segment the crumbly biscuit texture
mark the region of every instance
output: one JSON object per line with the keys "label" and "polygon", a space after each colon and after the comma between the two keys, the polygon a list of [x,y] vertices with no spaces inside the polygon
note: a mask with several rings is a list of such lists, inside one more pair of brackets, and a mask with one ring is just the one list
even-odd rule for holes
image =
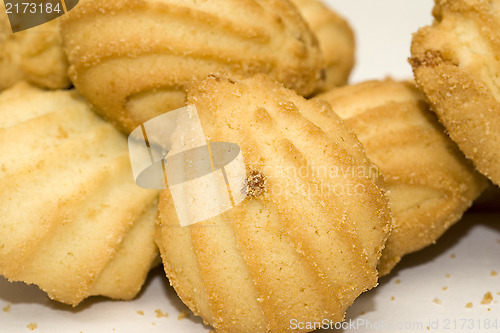
{"label": "crumbly biscuit texture", "polygon": [[359,294],[375,286],[377,282],[376,267],[392,223],[388,200],[380,187],[380,179],[370,177],[369,172],[374,166],[367,159],[359,141],[325,102],[309,101],[265,76],[260,74],[248,79],[237,81],[211,76],[190,86],[187,103],[196,105],[207,140],[237,143],[243,154],[247,177],[242,190],[248,195],[243,202],[223,214],[187,227],[180,227],[170,190],[161,193],[156,233],[167,276],[181,298],[195,314],[200,316],[218,332],[290,332],[292,318],[299,321],[342,320],[346,309]]}
{"label": "crumbly biscuit texture", "polygon": [[421,249],[433,243],[452,225],[459,220],[464,212],[472,203],[486,186],[487,180],[476,171],[470,162],[463,155],[453,141],[445,134],[444,129],[430,109],[423,96],[412,83],[395,81],[388,79],[384,81],[371,81],[335,89],[317,97],[330,103],[332,107],[354,131],[366,150],[366,154],[380,169],[385,181],[395,221],[395,226],[387,242],[378,267],[381,275],[388,274],[404,255]]}
{"label": "crumbly biscuit texture", "polygon": [[224,0],[213,2],[170,0],[120,0],[108,2],[89,0],[80,4],[64,17],[62,27],[63,42],[69,58],[71,79],[79,91],[97,106],[97,110],[127,133],[150,118],[185,105],[185,87],[191,80],[215,73],[230,73],[232,77],[249,77],[256,73],[265,73],[304,95],[310,95],[320,86],[324,62],[317,40],[296,8],[287,0]]}
{"label": "crumbly biscuit texture", "polygon": [[497,55],[500,51],[500,0],[459,0],[455,1],[437,0],[433,13],[435,19],[433,24],[419,30],[413,37],[411,63],[413,68],[417,84],[423,91],[450,136],[481,173],[487,176],[496,184],[500,184],[500,102],[499,80],[500,62]]}
{"label": "crumbly biscuit texture", "polygon": [[9,20],[5,10],[4,2],[0,2],[0,91],[8,88],[23,80],[43,88],[54,89],[68,88],[71,84],[67,73],[68,67],[68,62],[62,48],[62,43],[59,31],[59,20],[54,20],[39,26],[21,32],[13,33],[9,24]]}
{"label": "crumbly biscuit texture", "polygon": [[0,150],[2,157],[0,165],[0,177],[2,184],[0,194],[0,274],[12,281],[21,281],[39,286],[54,300],[73,305],[92,295],[102,295],[118,299],[131,299],[138,293],[157,254],[157,249],[153,238],[157,191],[141,189],[135,184],[130,166],[126,138],[119,132],[92,112],[86,101],[74,91],[44,91],[24,83],[20,83],[0,94]]}

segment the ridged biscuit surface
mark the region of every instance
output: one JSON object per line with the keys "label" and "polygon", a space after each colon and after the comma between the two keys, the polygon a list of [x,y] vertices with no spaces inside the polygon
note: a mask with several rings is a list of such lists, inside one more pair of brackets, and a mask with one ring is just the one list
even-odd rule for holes
{"label": "ridged biscuit surface", "polygon": [[126,139],[116,130],[91,112],[87,103],[73,91],[41,91],[22,82],[0,94],[0,178],[2,185],[0,192],[0,274],[12,281],[21,281],[39,286],[53,299],[74,306],[90,295],[102,295],[120,299],[131,299],[138,293],[157,253],[153,238],[157,191],[140,189],[134,182],[129,159]]}
{"label": "ridged biscuit surface", "polygon": [[355,44],[354,33],[346,20],[333,10],[328,7],[320,0],[292,0],[316,36],[325,60],[326,70],[326,80],[321,90],[326,91],[335,87],[345,85],[347,82],[355,61]]}
{"label": "ridged biscuit surface", "polygon": [[346,309],[359,294],[375,286],[377,282],[376,267],[392,222],[387,199],[382,191],[374,167],[367,159],[360,144],[352,133],[324,102],[308,101],[262,74],[239,82],[213,77],[194,83],[188,91],[188,103],[196,106],[207,140],[239,144],[243,155],[247,178],[242,190],[248,196],[239,205],[214,218],[185,227],[180,227],[170,189],[161,193],[156,239],[160,248],[167,276],[181,298],[195,314],[200,316],[218,332],[305,332],[305,329],[294,329],[290,321],[307,322],[325,320],[342,321]]}
{"label": "ridged biscuit surface", "polygon": [[388,81],[371,81],[336,89],[317,97],[327,101],[355,132],[365,148],[368,156],[380,169],[385,181],[395,221],[395,225],[383,251],[381,261],[378,266],[381,275],[387,274],[400,260],[402,256],[420,249],[433,243],[452,225],[459,220],[464,212],[487,185],[486,179],[475,171],[473,167],[444,132],[444,129],[430,110],[423,96],[412,83]]}
{"label": "ridged biscuit surface", "polygon": [[419,30],[413,37],[411,62],[418,86],[422,89],[450,136],[481,173],[489,177],[496,185],[500,185],[500,101],[500,61],[498,57],[500,50],[500,0],[459,0],[453,1],[437,0],[433,13],[435,19],[433,24]]}
{"label": "ridged biscuit surface", "polygon": [[185,104],[185,88],[190,81],[214,73],[230,73],[234,77],[247,77],[257,73],[265,73],[304,95],[312,94],[321,83],[321,72],[324,65],[317,41],[298,11],[288,0],[224,0],[213,2],[170,0],[120,0],[109,2],[89,0],[80,4],[66,15],[62,28],[63,41],[70,61],[70,76],[77,89],[93,103],[103,115],[128,132],[143,122],[167,111],[181,107]]}

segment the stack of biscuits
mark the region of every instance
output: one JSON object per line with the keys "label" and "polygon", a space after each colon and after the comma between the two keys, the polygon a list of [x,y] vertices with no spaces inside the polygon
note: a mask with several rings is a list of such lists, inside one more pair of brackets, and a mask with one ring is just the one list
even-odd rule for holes
{"label": "stack of biscuits", "polygon": [[[500,1],[437,0],[433,13],[436,22],[414,34],[410,60],[416,81],[377,80],[346,86],[354,61],[354,35],[346,20],[318,0],[223,0],[215,2],[188,0],[119,0],[108,2],[84,0],[62,17],[26,31],[12,33],[5,10],[0,11],[0,174],[3,186],[0,192],[0,274],[9,280],[35,284],[57,301],[76,306],[89,296],[98,295],[125,300],[136,297],[150,269],[162,261],[168,279],[183,302],[217,332],[289,332],[291,318],[302,322],[343,321],[346,310],[360,294],[376,286],[380,276],[389,274],[403,256],[434,243],[451,226],[456,223],[489,184],[500,185],[500,124],[498,78],[500,63],[495,56],[500,28],[496,7]],[[157,117],[185,106],[195,106],[202,133],[201,142],[226,142],[238,145],[243,161],[238,193],[243,198],[230,209],[185,226],[167,179],[164,189],[145,189],[136,185],[127,147],[127,136]],[[186,129],[176,131],[171,139],[183,149],[197,134]],[[207,199],[193,209],[204,210],[211,202]],[[215,192],[227,191],[224,181]]]}

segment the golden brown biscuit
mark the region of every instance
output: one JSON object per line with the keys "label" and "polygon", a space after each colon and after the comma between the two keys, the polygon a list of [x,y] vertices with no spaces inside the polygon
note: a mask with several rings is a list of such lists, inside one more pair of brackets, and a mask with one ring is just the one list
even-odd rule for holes
{"label": "golden brown biscuit", "polygon": [[247,177],[242,190],[248,196],[239,205],[221,215],[193,225],[180,227],[172,196],[168,189],[161,193],[156,239],[161,251],[167,276],[181,298],[195,314],[200,316],[218,332],[291,332],[291,321],[308,322],[325,319],[339,321],[343,319],[345,310],[359,294],[375,286],[377,282],[376,266],[392,222],[386,196],[378,186],[379,180],[357,139],[325,102],[309,101],[265,76],[260,74],[238,82],[212,76],[191,85],[188,94],[188,103],[196,106],[207,140],[239,144],[242,151]]}
{"label": "golden brown biscuit", "polygon": [[346,20],[319,0],[290,0],[296,5],[306,21],[318,39],[321,50],[325,59],[326,69],[326,80],[321,90],[326,91],[335,87],[346,84],[355,61],[355,44],[354,33]]}
{"label": "golden brown biscuit", "polygon": [[459,220],[464,212],[487,185],[486,179],[475,171],[473,167],[444,132],[444,130],[428,107],[423,96],[412,83],[398,82],[388,79],[384,81],[371,81],[332,90],[317,97],[330,103],[333,109],[353,129],[366,150],[367,155],[380,169],[385,181],[395,221],[395,226],[386,244],[378,268],[381,275],[387,274],[400,260],[403,255],[420,249],[433,243],[453,224]]}
{"label": "golden brown biscuit", "polygon": [[28,30],[15,33],[12,32],[5,9],[4,3],[0,0],[0,91],[12,86],[17,82],[24,80],[43,88],[55,89],[66,88],[70,86],[69,78],[67,74],[68,62],[62,48],[62,44],[59,29],[58,20],[51,21],[42,25],[32,28]]}
{"label": "golden brown biscuit", "polygon": [[90,0],[80,4],[66,15],[62,27],[63,40],[70,63],[70,76],[77,89],[92,102],[105,117],[111,120],[127,133],[145,121],[165,112],[183,106],[185,102],[185,86],[193,79],[203,77],[211,73],[230,73],[234,77],[247,77],[260,72],[267,74],[304,95],[310,95],[321,83],[321,71],[323,67],[323,59],[316,40],[297,10],[288,0],[226,0],[214,2],[185,1],[121,0],[109,2]]}
{"label": "golden brown biscuit", "polygon": [[497,9],[500,4],[500,0],[459,0],[455,1],[437,0],[433,13],[435,20],[432,26],[422,28],[413,36],[411,65],[412,64],[417,84],[423,91],[449,134],[468,158],[472,160],[477,169],[498,185],[500,185],[500,116],[498,112],[500,105],[499,81],[500,61],[497,56],[500,51],[500,13]]}
{"label": "golden brown biscuit", "polygon": [[2,185],[0,192],[0,274],[12,281],[21,281],[39,286],[53,299],[74,306],[90,295],[102,295],[120,299],[131,299],[138,293],[157,253],[153,238],[157,191],[140,189],[134,182],[129,160],[126,137],[91,112],[87,103],[73,91],[43,91],[22,82],[0,94],[0,177]]}

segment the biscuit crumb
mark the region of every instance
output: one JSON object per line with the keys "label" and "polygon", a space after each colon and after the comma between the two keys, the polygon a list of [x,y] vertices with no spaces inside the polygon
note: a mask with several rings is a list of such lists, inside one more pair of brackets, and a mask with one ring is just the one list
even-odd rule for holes
{"label": "biscuit crumb", "polygon": [[255,170],[250,172],[245,181],[244,193],[250,196],[258,196],[262,194],[265,190],[266,183],[266,179],[260,171],[255,171]]}
{"label": "biscuit crumb", "polygon": [[468,303],[464,306],[467,308],[472,308],[473,307],[473,303],[471,302]]}
{"label": "biscuit crumb", "polygon": [[37,323],[31,323],[27,325],[27,328],[31,330],[33,330],[37,329],[38,325],[37,327]]}
{"label": "biscuit crumb", "polygon": [[163,317],[168,318],[168,316],[169,316],[167,312],[163,313],[160,309],[156,309],[155,311],[156,315],[157,318],[161,318]]}
{"label": "biscuit crumb", "polygon": [[494,271],[492,271],[491,274],[491,276],[497,276],[498,274],[498,272]]}
{"label": "biscuit crumb", "polygon": [[3,311],[7,313],[9,313],[11,308],[11,304],[9,302],[4,308],[3,306]]}
{"label": "biscuit crumb", "polygon": [[441,290],[445,291],[449,288],[445,286],[441,288],[443,289]]}
{"label": "biscuit crumb", "polygon": [[437,298],[435,298],[434,297],[433,302],[437,304],[442,304],[441,300]]}
{"label": "biscuit crumb", "polygon": [[456,258],[456,255],[455,254],[451,254],[450,257],[452,259]]}
{"label": "biscuit crumb", "polygon": [[400,284],[401,282],[400,278],[399,280],[398,278],[395,282],[396,284]]}
{"label": "biscuit crumb", "polygon": [[178,316],[178,319],[179,321],[189,317],[189,315],[187,311],[181,311]]}
{"label": "biscuit crumb", "polygon": [[444,62],[445,62],[445,60],[441,52],[437,50],[428,50],[426,51],[425,51],[424,55],[419,57],[413,57],[409,58],[409,61],[413,68],[418,67],[422,66],[430,67],[434,67]]}
{"label": "biscuit crumb", "polygon": [[142,316],[143,314],[144,316],[144,312],[142,310],[138,310],[137,313],[138,314]]}
{"label": "biscuit crumb", "polygon": [[395,297],[393,295],[391,298],[391,301],[394,301],[395,299]]}
{"label": "biscuit crumb", "polygon": [[450,278],[451,276],[449,273],[445,275],[446,278]]}
{"label": "biscuit crumb", "polygon": [[490,304],[493,299],[491,292],[487,292],[483,297],[482,302],[481,300],[481,304]]}

